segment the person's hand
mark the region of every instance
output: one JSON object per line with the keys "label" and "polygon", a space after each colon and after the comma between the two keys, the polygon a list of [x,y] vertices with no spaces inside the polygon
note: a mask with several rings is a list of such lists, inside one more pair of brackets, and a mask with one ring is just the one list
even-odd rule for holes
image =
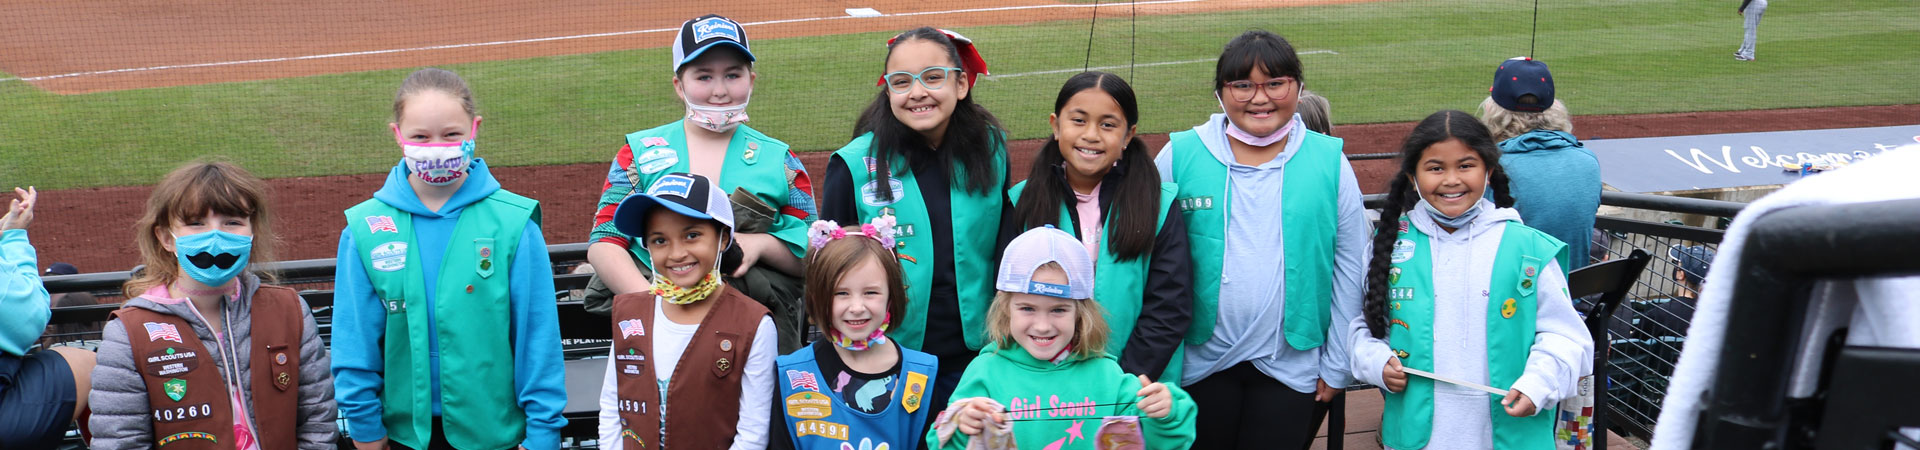
{"label": "person's hand", "polygon": [[770,251],[787,251],[785,244],[769,234],[757,233],[741,233],[734,236],[736,240],[735,244],[741,247],[741,258],[738,266],[731,276],[736,277],[744,277],[749,270],[760,260],[762,255]]}
{"label": "person's hand", "polygon": [[356,450],[387,450],[389,447],[389,439],[383,438],[373,442],[366,442],[354,441],[353,443]]}
{"label": "person's hand", "polygon": [[999,423],[1007,423],[1003,412],[989,407],[986,402],[974,401],[969,401],[959,409],[955,416],[955,422],[960,432],[969,436],[976,437],[980,436],[987,427],[992,425],[988,422]]}
{"label": "person's hand", "polygon": [[1402,369],[1402,364],[1397,357],[1392,357],[1383,370],[1383,380],[1386,386],[1383,386],[1391,392],[1399,393],[1405,390],[1408,382],[1407,375]]}
{"label": "person's hand", "polygon": [[1172,404],[1170,391],[1164,384],[1155,382],[1143,375],[1136,375],[1143,387],[1135,394],[1141,398],[1137,403],[1137,408],[1150,418],[1159,419],[1167,417],[1170,413]]}
{"label": "person's hand", "polygon": [[26,191],[16,187],[14,190],[20,198],[11,200],[4,216],[0,216],[0,231],[15,229],[26,229],[33,219],[33,210],[37,201],[37,189],[30,186]]}
{"label": "person's hand", "polygon": [[1527,417],[1531,416],[1537,412],[1537,408],[1533,401],[1526,395],[1516,389],[1510,389],[1509,393],[1503,398],[1501,402],[1507,414],[1514,417]]}
{"label": "person's hand", "polygon": [[1317,383],[1314,401],[1321,403],[1329,403],[1333,400],[1335,396],[1341,392],[1339,389],[1329,386],[1324,379],[1319,379]]}

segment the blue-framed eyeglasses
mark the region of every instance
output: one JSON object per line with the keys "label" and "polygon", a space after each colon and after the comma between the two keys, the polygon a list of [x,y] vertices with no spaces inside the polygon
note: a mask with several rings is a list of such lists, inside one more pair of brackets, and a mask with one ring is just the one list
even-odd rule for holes
{"label": "blue-framed eyeglasses", "polygon": [[891,72],[884,75],[881,79],[881,83],[885,85],[889,91],[895,94],[903,94],[910,91],[912,83],[916,81],[927,90],[938,90],[945,86],[954,76],[954,72],[964,70],[957,67],[936,67],[927,67],[918,74],[904,71]]}

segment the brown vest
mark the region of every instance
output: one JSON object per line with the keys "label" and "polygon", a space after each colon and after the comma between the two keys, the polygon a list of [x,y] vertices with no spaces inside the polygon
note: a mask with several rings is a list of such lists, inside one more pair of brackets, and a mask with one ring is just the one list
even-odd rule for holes
{"label": "brown vest", "polygon": [[[634,293],[615,296],[612,309],[615,363],[618,405],[624,449],[663,449],[669,439],[676,448],[707,449],[728,447],[736,433],[742,374],[759,321],[770,313],[765,307],[731,287],[724,287],[711,301],[716,302],[701,323],[678,362],[666,394],[673,412],[666,420],[666,434],[660,431],[660,392],[652,364],[647,362],[653,348],[649,330],[653,328],[655,297],[649,293]],[[650,446],[647,442],[656,439],[663,440]]]}
{"label": "brown vest", "polygon": [[[153,415],[152,425],[155,448],[180,449],[234,449],[236,444],[233,435],[233,417],[223,376],[190,324],[180,317],[127,306],[113,313],[126,329],[135,364],[145,382]],[[251,300],[251,390],[256,438],[261,449],[296,449],[296,423],[300,378],[300,338],[305,323],[297,293],[290,288],[261,285]],[[237,364],[237,355],[226,355],[228,364]]]}

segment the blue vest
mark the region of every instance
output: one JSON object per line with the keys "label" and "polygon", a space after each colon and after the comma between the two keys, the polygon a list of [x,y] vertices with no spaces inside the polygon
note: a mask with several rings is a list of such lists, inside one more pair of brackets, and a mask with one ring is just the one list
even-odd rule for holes
{"label": "blue vest", "polygon": [[927,402],[932,375],[937,373],[937,359],[929,354],[900,347],[903,359],[900,373],[894,375],[891,403],[882,412],[871,415],[846,406],[840,393],[836,393],[816,362],[814,345],[832,345],[822,340],[776,359],[779,394],[775,400],[784,417],[785,429],[797,450],[816,449],[839,450],[842,444],[870,440],[876,449],[883,444],[892,449],[916,449],[927,420],[928,409]]}

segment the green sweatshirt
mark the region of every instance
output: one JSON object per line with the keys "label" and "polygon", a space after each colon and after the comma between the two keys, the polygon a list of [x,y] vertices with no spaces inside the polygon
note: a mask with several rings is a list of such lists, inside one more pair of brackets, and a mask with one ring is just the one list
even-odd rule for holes
{"label": "green sweatshirt", "polygon": [[[1125,373],[1111,355],[1056,364],[1034,358],[1022,347],[1003,348],[990,343],[966,368],[951,398],[988,397],[1005,406],[1019,448],[1038,449],[1094,449],[1096,434],[1105,416],[1138,416],[1147,449],[1186,449],[1194,442],[1197,410],[1192,398],[1178,386],[1168,385],[1173,404],[1168,416],[1159,419],[1147,418],[1135,406],[1141,385],[1138,377]],[[939,446],[937,431],[929,427],[927,438],[929,448],[961,449],[966,447],[968,436],[956,432],[945,446]]]}

